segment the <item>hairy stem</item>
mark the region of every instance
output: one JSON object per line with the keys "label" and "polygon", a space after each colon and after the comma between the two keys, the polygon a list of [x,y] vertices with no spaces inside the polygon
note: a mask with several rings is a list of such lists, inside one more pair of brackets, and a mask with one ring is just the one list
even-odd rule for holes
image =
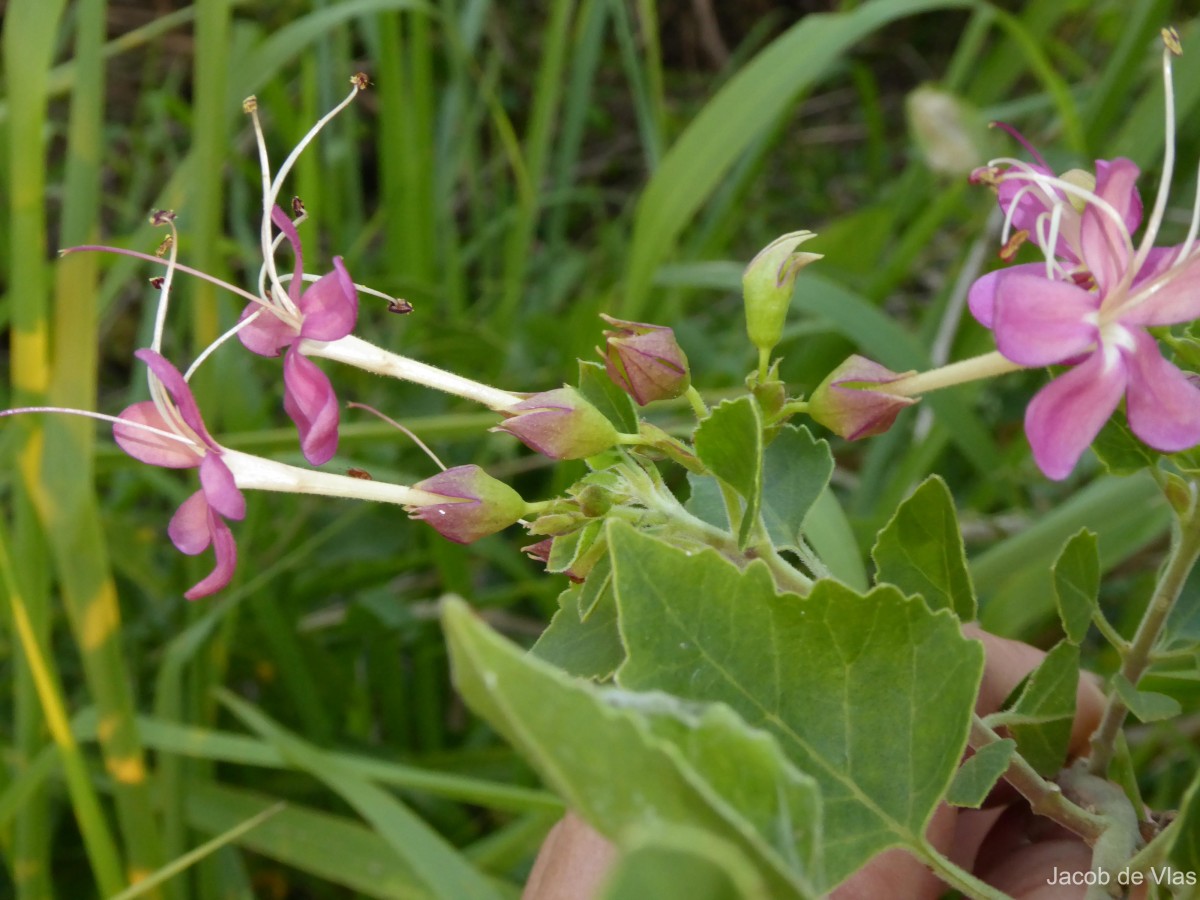
{"label": "hairy stem", "polygon": [[[1124,654],[1120,673],[1135,687],[1153,660],[1153,652],[1167,620],[1200,553],[1200,508],[1195,482],[1189,486],[1190,497],[1187,509],[1182,515],[1169,558],[1132,641]],[[1092,775],[1105,776],[1113,757],[1117,737],[1128,713],[1128,708],[1115,689],[1110,694],[1100,726],[1092,737],[1089,770]]]}
{"label": "hairy stem", "polygon": [[[1036,814],[1051,819],[1081,837],[1089,844],[1093,844],[1102,837],[1108,825],[1105,819],[1090,812],[1066,797],[1059,785],[1047,780],[1038,774],[1027,761],[1016,755],[1003,777],[1030,803],[1031,810]],[[1002,738],[977,715],[973,715],[969,743],[975,751]]]}

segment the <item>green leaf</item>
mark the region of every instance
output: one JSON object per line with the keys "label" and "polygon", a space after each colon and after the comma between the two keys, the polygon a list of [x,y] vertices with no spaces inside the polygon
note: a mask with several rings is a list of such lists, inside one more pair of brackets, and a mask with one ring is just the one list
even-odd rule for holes
{"label": "green leaf", "polygon": [[705,522],[719,529],[728,530],[730,526],[721,495],[719,482],[711,476],[703,476],[689,472],[687,478],[690,489],[690,496],[684,506],[690,513]]}
{"label": "green leaf", "polygon": [[[791,819],[796,798],[806,790],[812,794],[806,808],[816,809],[815,788],[776,752],[773,757],[754,742],[769,738],[750,734],[746,725],[727,712],[703,716],[667,694],[642,695],[600,688],[570,677],[521,651],[488,628],[459,600],[445,602],[443,616],[455,682],[465,701],[505,737],[558,793],[594,827],[620,844],[635,827],[690,826],[729,842],[752,861],[774,897],[816,897],[812,874],[791,870],[772,844],[798,825],[816,830],[817,818],[798,824]],[[742,744],[756,748],[754,753],[736,761],[721,757],[719,769],[707,773],[696,766],[714,758],[711,753],[699,751],[691,736],[682,747],[658,733],[679,734],[672,717],[696,724],[698,718],[722,746]],[[756,772],[751,783],[775,778],[768,797],[759,792],[746,799],[753,804],[749,818],[728,802],[737,797],[735,781],[756,765],[770,764],[779,761],[776,773]],[[764,836],[750,824],[774,808],[772,833]]]}
{"label": "green leaf", "polygon": [[1103,573],[1165,534],[1173,518],[1156,483],[1146,472],[1127,478],[1102,477],[1082,488],[1056,508],[972,559],[970,568],[974,583],[982,599],[980,614],[982,627],[994,633],[1011,637],[1026,636],[1056,616],[1051,568],[1063,543],[1083,526],[1096,531]]}
{"label": "green leaf", "polygon": [[595,362],[579,360],[579,383],[578,388],[581,394],[607,417],[620,432],[628,434],[638,433],[638,415],[633,401],[622,389],[609,378],[603,365]]}
{"label": "green leaf", "polygon": [[695,451],[706,466],[719,478],[735,490],[746,502],[739,533],[739,545],[744,546],[758,514],[762,490],[763,468],[762,422],[757,404],[752,397],[744,396],[735,400],[725,401],[718,405],[696,430],[694,440]]}
{"label": "green leaf", "polygon": [[1054,584],[1060,618],[1067,636],[1072,643],[1079,644],[1085,637],[1097,607],[1100,582],[1100,564],[1096,534],[1088,529],[1081,529],[1066,542],[1053,567]]}
{"label": "green leaf", "polygon": [[1181,703],[1173,697],[1161,693],[1137,690],[1124,676],[1119,673],[1114,677],[1114,686],[1117,693],[1133,715],[1140,721],[1145,722],[1161,721],[1179,716],[1182,711]]}
{"label": "green leaf", "polygon": [[772,898],[762,879],[744,855],[728,842],[702,830],[680,826],[637,830],[629,840],[629,846],[608,874],[601,900],[766,900]]}
{"label": "green leaf", "polygon": [[1015,739],[1020,753],[1040,775],[1049,777],[1058,772],[1065,761],[1074,718],[1079,675],[1079,647],[1068,641],[1062,641],[1049,651],[1039,666],[1025,679],[1024,688],[1010,712],[1000,714],[999,719],[1008,722],[1010,732]]}
{"label": "green leaf", "polygon": [[952,805],[965,808],[978,809],[1006,770],[1016,747],[1016,742],[1011,739],[1003,739],[979,749],[961,765],[946,795],[946,802]]}
{"label": "green leaf", "polygon": [[754,562],[742,572],[713,551],[685,553],[616,521],[609,525],[620,627],[629,656],[616,675],[619,684],[633,690],[662,690],[690,700],[727,703],[751,725],[774,733],[788,758],[818,781],[825,803],[826,872],[830,885],[841,881],[879,851],[898,844],[921,846],[926,824],[955,774],[964,748],[983,663],[982,646],[963,637],[958,624],[948,613],[932,613],[924,604],[889,587],[861,595],[835,581],[819,581],[807,598],[776,594],[766,566]]}
{"label": "green leaf", "polygon": [[1123,414],[1119,413],[1110,417],[1092,444],[1092,449],[1110,474],[1120,476],[1132,474],[1143,469],[1155,466],[1161,455],[1149,448],[1133,435]]}
{"label": "green leaf", "polygon": [[798,548],[806,516],[828,483],[833,470],[833,459],[827,441],[814,439],[807,428],[786,425],[764,452],[762,516],[773,543],[779,548]]}
{"label": "green leaf", "polygon": [[593,571],[584,585],[572,585],[559,596],[560,606],[530,652],[539,658],[573,675],[602,681],[610,678],[625,656],[618,629],[616,607],[611,588],[611,578],[604,578],[606,588],[591,606],[590,613],[585,617],[582,610],[584,586],[595,576]]}
{"label": "green leaf", "polygon": [[952,497],[944,481],[937,475],[928,478],[897,509],[892,518],[880,532],[872,552],[877,568],[877,582],[894,584],[905,592],[921,595],[932,610],[951,609],[964,621],[974,619],[976,615],[975,593],[967,566],[962,540]]}
{"label": "green leaf", "polygon": [[866,591],[870,584],[863,561],[863,554],[844,510],[833,489],[827,486],[814,503],[804,523],[805,535],[810,545],[825,564],[834,577],[855,590]]}
{"label": "green leaf", "polygon": [[220,689],[216,692],[222,703],[248,727],[272,743],[297,768],[312,775],[338,794],[372,825],[392,849],[409,865],[416,876],[436,897],[448,900],[499,900],[501,894],[462,854],[392,794],[362,778],[332,756],[283,728],[253,706],[230,692]]}

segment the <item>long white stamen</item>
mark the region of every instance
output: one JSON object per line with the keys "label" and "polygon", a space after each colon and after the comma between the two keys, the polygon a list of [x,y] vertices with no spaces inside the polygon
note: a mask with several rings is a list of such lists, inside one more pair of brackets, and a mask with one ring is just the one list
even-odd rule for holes
{"label": "long white stamen", "polygon": [[1175,126],[1173,76],[1171,59],[1172,53],[1168,46],[1163,52],[1163,66],[1165,117],[1165,141],[1163,167],[1153,211],[1147,225],[1140,245],[1131,265],[1125,274],[1128,282],[1140,270],[1153,246],[1164,215],[1172,177],[1175,157]]}
{"label": "long white stamen", "polygon": [[[278,282],[273,249],[278,246],[272,234],[272,218],[273,206],[269,156],[260,119],[257,113],[257,102],[255,98],[248,98],[244,105],[251,118],[259,155],[262,187],[263,205],[260,229],[260,241],[265,267],[272,285]],[[297,312],[285,295],[277,301],[286,309],[293,314]],[[265,297],[264,286],[260,280],[259,290]]]}
{"label": "long white stamen", "polygon": [[[150,254],[118,247],[99,245],[82,245],[61,250],[59,255],[66,255],[77,252],[105,252],[132,257],[165,266],[169,265],[168,261]],[[262,298],[244,289],[209,274],[182,264],[173,263],[174,270],[201,279],[238,295],[251,302],[263,303]]]}
{"label": "long white stamen", "polygon": [[346,407],[365,410],[403,433],[410,439],[443,471],[448,468],[433,451],[411,430],[380,411],[368,405],[356,402],[349,402]]}
{"label": "long white stamen", "polygon": [[1050,186],[1080,198],[1087,204],[1091,205],[1110,218],[1118,227],[1118,232],[1122,236],[1125,249],[1131,255],[1134,251],[1134,246],[1123,218],[1111,204],[1093,191],[1055,176],[1047,176],[1036,173],[1015,172],[1006,174],[1004,178],[1011,178],[1024,181],[1035,181],[1046,186]]}
{"label": "long white stamen", "polygon": [[[281,285],[269,239],[271,224],[271,214],[278,201],[278,197],[283,181],[290,173],[298,157],[315,138],[325,125],[349,105],[361,89],[357,79],[352,79],[352,89],[344,99],[314,124],[288,155],[278,170],[273,180],[268,185],[267,180],[269,176],[265,160],[265,149],[259,152],[263,157],[264,194],[263,207],[263,233],[262,242],[268,268],[268,277],[273,287]],[[280,286],[282,305],[292,312],[296,312],[292,303]],[[255,123],[256,133],[261,141],[261,129],[255,114]]]}
{"label": "long white stamen", "polygon": [[135,429],[143,431],[184,444],[202,453],[205,449],[192,440],[179,433],[158,428],[144,423],[123,419],[116,416],[90,411],[59,407],[38,406],[36,407],[23,407],[4,410],[0,410],[0,418],[19,414],[40,413],[66,414],[108,422],[126,428]]}
{"label": "long white stamen", "polygon": [[184,374],[184,379],[189,380],[202,363],[220,347],[227,342],[243,329],[263,315],[273,315],[274,313],[264,306],[242,319],[206,347],[195,359]]}
{"label": "long white stamen", "polygon": [[172,215],[156,213],[154,219],[158,219],[160,215],[169,229],[169,238],[170,242],[168,258],[165,263],[166,271],[159,289],[159,299],[154,326],[151,348],[156,352],[161,352],[161,347],[173,278],[177,263],[178,247],[178,235]]}

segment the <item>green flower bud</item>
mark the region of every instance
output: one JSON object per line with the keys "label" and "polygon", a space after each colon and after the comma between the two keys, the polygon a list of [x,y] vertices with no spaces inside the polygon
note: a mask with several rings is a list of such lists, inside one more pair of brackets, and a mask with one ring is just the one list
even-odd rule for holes
{"label": "green flower bud", "polygon": [[750,263],[743,274],[743,290],[748,334],[751,341],[761,354],[769,354],[781,338],[796,278],[800,270],[815,260],[822,258],[821,254],[795,251],[796,246],[817,235],[810,231],[804,230],[783,235],[764,248]]}

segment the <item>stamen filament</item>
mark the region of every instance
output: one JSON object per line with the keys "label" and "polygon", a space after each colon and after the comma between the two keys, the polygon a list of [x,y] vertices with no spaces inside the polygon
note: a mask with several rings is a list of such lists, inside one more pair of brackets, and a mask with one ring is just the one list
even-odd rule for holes
{"label": "stamen filament", "polygon": [[1165,116],[1164,158],[1161,178],[1159,184],[1154,207],[1136,254],[1131,265],[1127,269],[1124,280],[1127,284],[1141,268],[1154,244],[1165,212],[1175,158],[1175,123],[1172,54],[1169,48],[1163,48],[1163,69]]}
{"label": "stamen filament", "polygon": [[0,410],[0,418],[21,414],[40,413],[66,414],[108,422],[126,428],[137,429],[184,444],[198,451],[205,450],[194,441],[180,433],[159,428],[144,423],[123,419],[117,416],[92,411],[61,407],[36,406]]}

